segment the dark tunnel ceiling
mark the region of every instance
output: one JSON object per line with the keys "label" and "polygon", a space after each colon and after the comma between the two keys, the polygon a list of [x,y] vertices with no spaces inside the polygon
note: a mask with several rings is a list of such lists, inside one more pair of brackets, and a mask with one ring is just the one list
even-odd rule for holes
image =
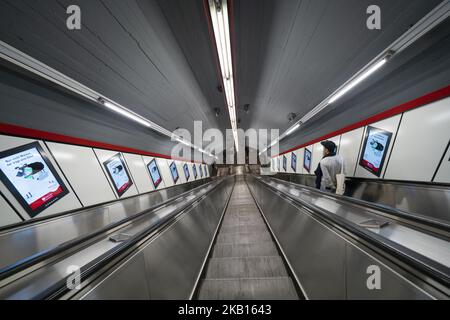
{"label": "dark tunnel ceiling", "polygon": [[[98,1],[86,0],[31,1],[2,0],[0,13],[1,39],[17,48],[170,130],[180,127],[192,129],[194,120],[202,120],[204,128],[218,127],[223,130],[230,127],[223,96],[218,90],[219,76],[202,0],[102,0]],[[441,0],[313,0],[307,1],[285,0],[233,0],[235,36],[236,89],[238,107],[250,103],[250,113],[238,112],[241,128],[278,128],[284,131],[289,125],[287,117],[290,112],[303,116],[438,4]],[[82,31],[68,31],[65,27],[65,8],[71,4],[78,4],[82,9]],[[376,3],[382,9],[382,31],[370,31],[365,27],[367,6]],[[220,118],[215,116],[214,108],[221,108]]]}

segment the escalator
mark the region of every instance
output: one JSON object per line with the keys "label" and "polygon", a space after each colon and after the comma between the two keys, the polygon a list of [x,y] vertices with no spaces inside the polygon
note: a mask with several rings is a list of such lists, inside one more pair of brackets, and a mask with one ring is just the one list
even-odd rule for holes
{"label": "escalator", "polygon": [[241,178],[235,185],[211,254],[202,280],[199,287],[197,298],[201,300],[219,300],[224,299],[228,300],[277,299],[290,300],[299,299],[296,289],[283,260],[261,214],[253,198],[245,181]]}

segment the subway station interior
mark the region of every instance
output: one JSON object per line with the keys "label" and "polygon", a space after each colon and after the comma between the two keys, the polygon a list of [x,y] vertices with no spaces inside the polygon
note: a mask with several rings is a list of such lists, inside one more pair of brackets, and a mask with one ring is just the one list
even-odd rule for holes
{"label": "subway station interior", "polygon": [[450,0],[0,0],[0,300],[449,300],[450,291]]}

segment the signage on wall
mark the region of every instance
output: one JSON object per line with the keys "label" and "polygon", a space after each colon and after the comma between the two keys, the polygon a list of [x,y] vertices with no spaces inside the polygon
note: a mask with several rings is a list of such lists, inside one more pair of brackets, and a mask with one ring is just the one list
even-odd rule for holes
{"label": "signage on wall", "polygon": [[184,169],[184,173],[186,178],[186,181],[189,181],[190,176],[189,167],[188,169],[188,164],[184,164],[183,169]]}
{"label": "signage on wall", "polygon": [[295,153],[293,152],[292,151],[291,158],[291,167],[294,172],[296,172],[297,164],[297,157]]}
{"label": "signage on wall", "polygon": [[283,168],[286,173],[287,170],[287,160],[286,156],[283,155]]}
{"label": "signage on wall", "polygon": [[174,162],[172,162],[169,167],[170,169],[171,174],[174,182],[176,184],[179,178],[178,169],[177,171],[176,163]]}
{"label": "signage on wall", "polygon": [[155,189],[157,189],[161,182],[162,182],[162,178],[158,167],[156,161],[156,159],[153,159],[147,166],[148,170],[150,174],[151,179]]}
{"label": "signage on wall", "polygon": [[122,155],[118,153],[103,163],[110,178],[119,197],[121,197],[133,184],[127,169]]}
{"label": "signage on wall", "polygon": [[0,153],[0,179],[28,214],[33,218],[69,193],[69,192],[50,161],[47,155],[37,141],[29,144],[1,152]]}
{"label": "signage on wall", "polygon": [[384,130],[369,126],[366,131],[363,147],[359,164],[361,166],[376,176],[380,177],[392,137],[392,133]]}
{"label": "signage on wall", "polygon": [[305,148],[304,151],[304,158],[303,165],[305,169],[309,174],[311,170],[312,157],[312,153],[309,149]]}

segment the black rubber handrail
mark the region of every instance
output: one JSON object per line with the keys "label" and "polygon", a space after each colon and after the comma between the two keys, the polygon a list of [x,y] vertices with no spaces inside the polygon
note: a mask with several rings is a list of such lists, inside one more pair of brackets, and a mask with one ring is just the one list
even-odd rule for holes
{"label": "black rubber handrail", "polygon": [[74,209],[58,213],[42,217],[39,217],[16,223],[5,226],[0,226],[0,233],[10,232],[23,227],[27,227],[31,225],[36,224],[47,222],[56,219],[75,214],[81,213],[97,208],[102,207],[121,202],[125,200],[130,200],[154,193],[165,191],[179,187],[184,186],[197,185],[191,189],[187,190],[187,192],[196,189],[198,187],[214,181],[211,176],[202,180],[199,180],[188,182],[185,184],[175,185],[167,188],[154,190],[136,195],[125,199],[117,199],[76,209]]}
{"label": "black rubber handrail", "polygon": [[295,187],[305,189],[309,191],[324,195],[325,196],[336,199],[340,201],[349,202],[378,211],[407,220],[429,226],[447,233],[446,239],[450,239],[450,225],[446,223],[434,219],[430,219],[422,215],[418,215],[414,214],[386,205],[371,202],[347,196],[339,195],[331,193],[325,192],[321,190],[308,186],[303,185],[277,178],[270,178],[278,181],[295,186]]}
{"label": "black rubber handrail", "polygon": [[299,205],[308,209],[312,214],[321,218],[330,224],[336,226],[354,239],[358,241],[358,237],[366,241],[382,251],[378,253],[386,252],[401,261],[402,261],[432,278],[447,288],[450,288],[450,268],[447,267],[412,250],[402,246],[390,240],[369,231],[345,219],[307,202],[303,200],[298,199],[291,195],[278,190],[261,179],[254,178],[260,183],[269,188],[281,196],[286,198]]}
{"label": "black rubber handrail", "polygon": [[53,248],[48,249],[27,257],[1,269],[0,270],[0,281],[5,279],[40,262],[51,258],[63,252],[88,241],[96,237],[122,225],[160,208],[170,203],[175,201],[180,197],[193,192],[198,189],[215,183],[212,181],[198,186],[192,189],[182,193],[172,198],[166,200],[153,206],[128,217],[108,225],[94,232],[88,234],[65,242]]}

